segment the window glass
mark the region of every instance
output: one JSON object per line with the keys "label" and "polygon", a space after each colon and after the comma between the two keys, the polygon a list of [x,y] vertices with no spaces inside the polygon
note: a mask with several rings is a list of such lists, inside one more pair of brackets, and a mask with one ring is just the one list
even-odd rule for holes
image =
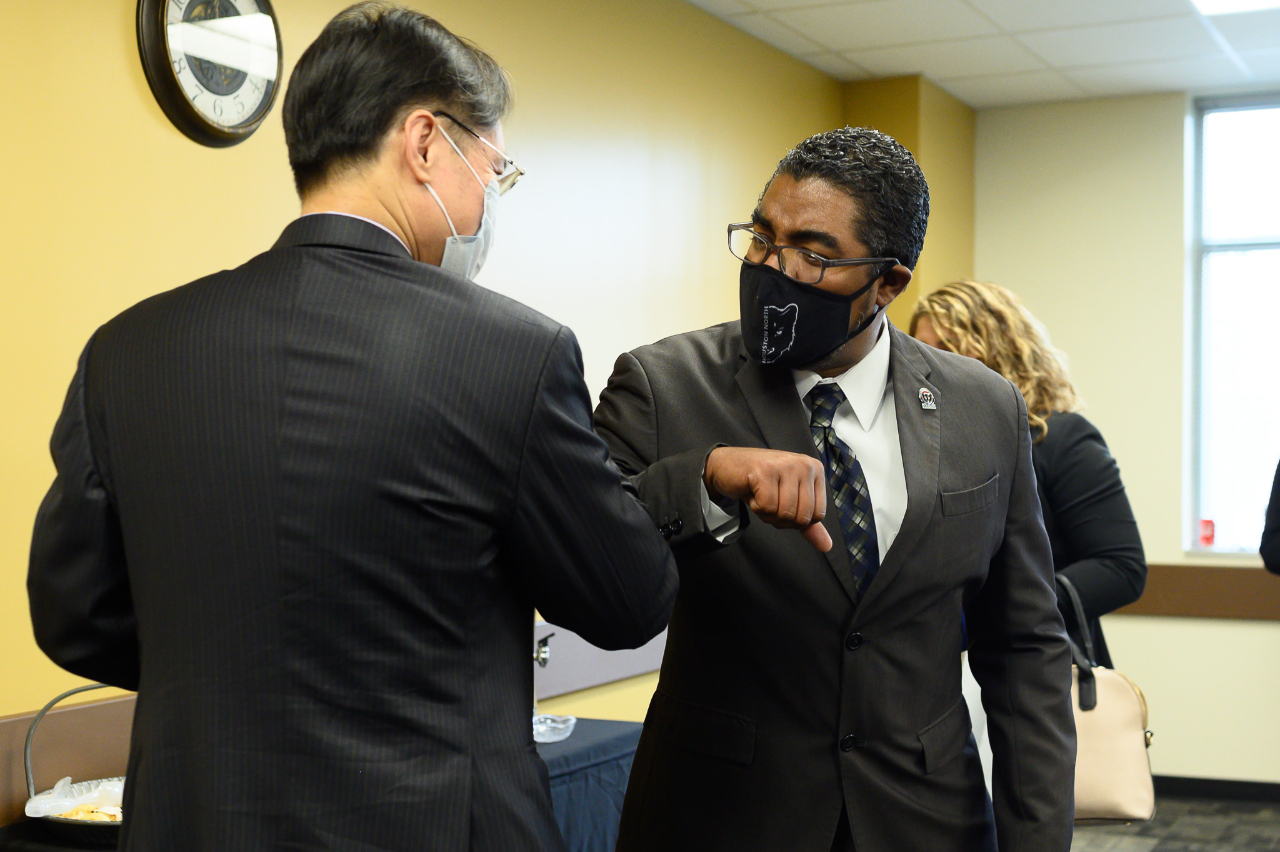
{"label": "window glass", "polygon": [[1200,475],[1199,518],[1213,522],[1213,540],[1201,540],[1199,524],[1193,532],[1193,542],[1212,550],[1257,552],[1276,464],[1280,456],[1280,394],[1274,385],[1279,360],[1274,317],[1280,317],[1280,246],[1250,251],[1218,251],[1205,253],[1202,270],[1200,308],[1199,469]]}
{"label": "window glass", "polygon": [[1209,112],[1204,115],[1202,135],[1203,151],[1202,171],[1203,237],[1204,243],[1280,241],[1280,107]]}

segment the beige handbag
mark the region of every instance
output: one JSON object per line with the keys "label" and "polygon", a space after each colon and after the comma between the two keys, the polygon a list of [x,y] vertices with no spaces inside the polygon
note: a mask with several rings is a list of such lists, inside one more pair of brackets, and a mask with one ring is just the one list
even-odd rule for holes
{"label": "beige handbag", "polygon": [[1155,812],[1155,795],[1147,750],[1151,742],[1146,701],[1140,689],[1127,677],[1111,669],[1095,665],[1093,643],[1077,590],[1066,577],[1059,575],[1055,578],[1072,604],[1083,647],[1070,639],[1074,661],[1072,679],[1072,699],[1077,735],[1077,756],[1075,774],[1075,817],[1077,821],[1143,821],[1152,819]]}

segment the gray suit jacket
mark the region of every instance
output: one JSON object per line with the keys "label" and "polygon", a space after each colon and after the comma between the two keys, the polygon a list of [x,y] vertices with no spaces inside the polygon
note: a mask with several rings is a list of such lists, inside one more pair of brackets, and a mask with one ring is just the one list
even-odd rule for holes
{"label": "gray suit jacket", "polygon": [[[825,521],[836,547],[822,555],[794,533],[753,522],[722,546],[707,533],[700,508],[700,479],[706,455],[717,443],[816,454],[790,371],[762,367],[745,357],[737,322],[674,337],[621,356],[596,411],[596,426],[674,548],[682,575],[658,689],[649,710],[624,807],[619,850],[828,851],[842,809],[847,809],[858,852],[971,852],[998,848],[1003,852],[1067,852],[1072,837],[1074,730],[1069,696],[1070,660],[1054,592],[1051,555],[1040,514],[1024,402],[1016,387],[973,360],[930,349],[890,327],[893,384],[909,501],[900,532],[862,600],[854,606],[852,577],[835,511]],[[983,690],[995,759],[994,816],[971,739],[969,715],[961,696],[962,612],[967,609],[971,665]],[[922,408],[919,389],[931,390],[937,410]]]}

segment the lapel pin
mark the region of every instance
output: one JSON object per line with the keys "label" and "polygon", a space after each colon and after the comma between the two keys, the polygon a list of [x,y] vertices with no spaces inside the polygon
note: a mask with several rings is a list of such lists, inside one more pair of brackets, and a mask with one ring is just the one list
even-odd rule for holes
{"label": "lapel pin", "polygon": [[919,389],[919,401],[923,410],[936,410],[936,405],[934,396],[932,392],[926,388]]}

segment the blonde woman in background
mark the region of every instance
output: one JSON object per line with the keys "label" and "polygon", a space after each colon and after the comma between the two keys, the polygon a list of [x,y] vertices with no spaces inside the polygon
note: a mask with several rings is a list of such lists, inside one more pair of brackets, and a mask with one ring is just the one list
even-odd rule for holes
{"label": "blonde woman in background", "polygon": [[[932,346],[975,358],[1016,385],[1025,397],[1033,445],[1032,454],[1046,530],[1052,546],[1054,569],[1071,580],[1080,594],[1100,666],[1112,667],[1098,617],[1139,599],[1144,589],[1147,570],[1142,544],[1117,466],[1098,430],[1076,411],[1082,406],[1059,353],[1049,343],[1047,332],[1011,291],[994,284],[959,280],[930,293],[918,303],[910,324],[910,335]],[[965,666],[966,686],[976,737],[989,780],[990,752],[976,683]],[[1075,634],[1074,616],[1061,600],[1065,621]]]}

